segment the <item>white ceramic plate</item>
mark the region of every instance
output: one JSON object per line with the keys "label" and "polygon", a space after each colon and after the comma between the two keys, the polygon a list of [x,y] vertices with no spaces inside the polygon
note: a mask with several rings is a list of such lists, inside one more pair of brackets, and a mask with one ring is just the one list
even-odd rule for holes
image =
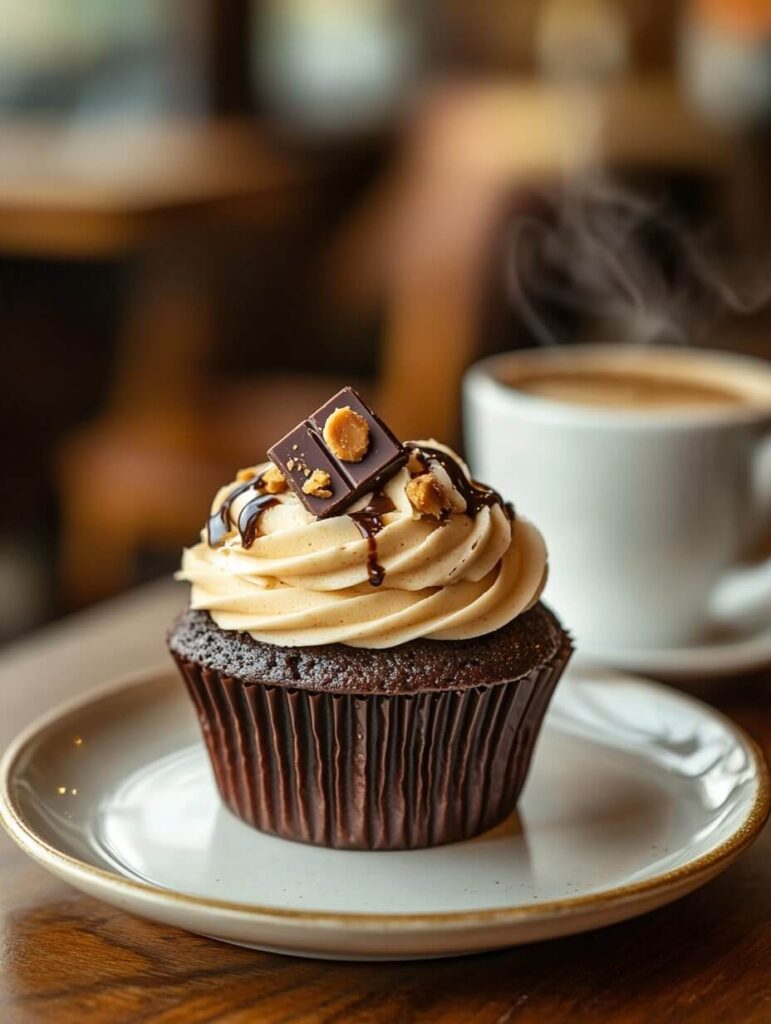
{"label": "white ceramic plate", "polygon": [[193,712],[179,680],[170,674],[155,674],[97,692],[50,715],[26,731],[7,752],[1,768],[0,810],[5,826],[19,845],[47,869],[84,891],[137,914],[230,942],[281,952],[335,958],[405,958],[452,955],[570,934],[629,918],[680,897],[720,872],[752,841],[768,813],[769,792],[765,765],[749,738],[720,715],[683,694],[611,672],[581,668],[565,677],[550,710],[518,817],[472,841],[424,851],[377,853],[332,851],[262,836],[230,815],[218,801]]}
{"label": "white ceramic plate", "polygon": [[653,676],[675,682],[690,683],[718,679],[760,671],[771,665],[771,625],[754,633],[729,635],[699,644],[678,648],[614,649],[593,650],[581,649],[583,656],[624,670]]}

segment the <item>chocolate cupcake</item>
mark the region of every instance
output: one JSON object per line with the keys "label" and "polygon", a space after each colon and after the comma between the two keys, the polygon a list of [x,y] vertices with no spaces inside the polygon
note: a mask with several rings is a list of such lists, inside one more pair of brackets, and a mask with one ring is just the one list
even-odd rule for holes
{"label": "chocolate cupcake", "polygon": [[202,542],[185,552],[180,578],[192,582],[191,607],[172,628],[168,643],[195,705],[222,799],[237,816],[267,833],[320,845],[356,849],[416,849],[467,838],[496,825],[515,808],[551,694],[570,656],[571,642],[554,616],[538,600],[546,575],[546,554],[540,534],[493,491],[472,481],[460,458],[437,442],[399,444],[356,394],[346,389],[270,450],[273,462],[243,472],[216,496]]}

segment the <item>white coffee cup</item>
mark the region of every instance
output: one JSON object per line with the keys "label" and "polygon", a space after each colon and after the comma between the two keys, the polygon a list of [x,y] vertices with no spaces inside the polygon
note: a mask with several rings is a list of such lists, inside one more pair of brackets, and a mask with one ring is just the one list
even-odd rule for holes
{"label": "white coffee cup", "polygon": [[[692,349],[668,348],[643,349],[612,345],[581,345],[510,353],[485,360],[469,370],[464,383],[465,439],[472,471],[481,480],[493,486],[542,529],[549,549],[550,571],[545,597],[586,651],[676,647],[700,642],[720,620],[741,619],[771,626],[771,561],[753,569],[740,568],[771,514],[771,458],[771,392],[771,364],[751,358]],[[621,407],[581,404],[546,398],[515,389],[517,376],[534,372],[577,369],[638,372],[717,385],[741,395],[743,401],[712,406]]]}

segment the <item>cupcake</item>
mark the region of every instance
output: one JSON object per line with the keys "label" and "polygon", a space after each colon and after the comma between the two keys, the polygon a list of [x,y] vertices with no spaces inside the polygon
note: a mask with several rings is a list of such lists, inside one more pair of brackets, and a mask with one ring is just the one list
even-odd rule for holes
{"label": "cupcake", "polygon": [[269,450],[270,461],[239,472],[216,496],[199,544],[185,551],[179,578],[192,583],[190,607],[170,629],[168,644],[195,706],[221,798],[233,814],[266,833],[318,845],[352,849],[400,849],[432,846],[468,838],[497,825],[513,811],[525,780],[544,713],[573,648],[555,616],[538,601],[547,575],[546,551],[539,531],[492,490],[474,481],[457,454],[435,441],[400,443],[354,391],[346,388]]}

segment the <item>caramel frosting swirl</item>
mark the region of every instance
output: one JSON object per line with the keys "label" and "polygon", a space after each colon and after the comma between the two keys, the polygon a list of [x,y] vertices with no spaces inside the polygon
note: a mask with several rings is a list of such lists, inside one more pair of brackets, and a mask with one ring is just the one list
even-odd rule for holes
{"label": "caramel frosting swirl", "polygon": [[[231,528],[220,545],[210,547],[204,530],[200,543],[185,551],[178,578],[192,583],[191,608],[208,611],[219,628],[247,632],[257,640],[287,647],[341,642],[356,647],[387,648],[421,637],[446,641],[476,637],[496,630],[536,603],[546,581],[547,555],[539,530],[524,518],[512,518],[499,500],[472,510],[441,465],[434,470],[448,497],[446,514],[442,518],[418,514],[406,494],[412,473],[405,466],[382,488],[389,511],[379,514],[375,541],[380,585],[372,585],[370,540],[349,514],[368,508],[373,495],[364,496],[342,515],[315,520],[292,492],[280,493],[260,514],[257,532],[247,548],[237,529],[240,514],[255,492],[236,495],[227,511]],[[452,451],[432,440],[424,443],[454,459],[470,482],[469,470]],[[239,485],[235,481],[218,492],[212,506],[213,514]]]}

